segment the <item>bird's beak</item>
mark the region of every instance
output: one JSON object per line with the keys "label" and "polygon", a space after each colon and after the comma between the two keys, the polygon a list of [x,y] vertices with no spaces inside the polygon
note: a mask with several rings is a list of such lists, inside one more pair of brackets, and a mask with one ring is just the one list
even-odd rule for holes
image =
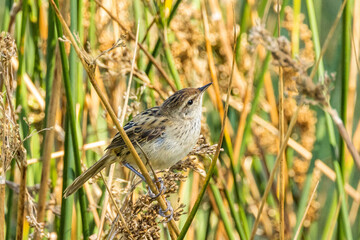
{"label": "bird's beak", "polygon": [[213,83],[211,82],[202,87],[198,88],[200,91],[201,94],[203,92]]}

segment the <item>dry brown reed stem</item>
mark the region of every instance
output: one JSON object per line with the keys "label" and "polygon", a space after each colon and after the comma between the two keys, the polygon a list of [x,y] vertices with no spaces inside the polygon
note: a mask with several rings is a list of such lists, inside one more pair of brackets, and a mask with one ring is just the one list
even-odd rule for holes
{"label": "dry brown reed stem", "polygon": [[[102,140],[102,141],[93,142],[93,143],[84,144],[79,150],[80,151],[88,150],[100,147],[106,145],[108,142]],[[54,159],[59,158],[64,156],[64,151],[59,151],[51,153],[51,159]],[[30,165],[36,163],[40,161],[41,160],[37,158],[34,158],[27,160],[27,164]]]}
{"label": "dry brown reed stem", "polygon": [[264,79],[264,89],[266,94],[267,100],[270,106],[270,117],[273,125],[276,126],[277,126],[279,122],[278,115],[277,105],[273,87],[271,80],[271,76],[268,70],[265,74]]}
{"label": "dry brown reed stem", "polygon": [[311,205],[313,199],[315,195],[317,188],[319,184],[319,180],[317,180],[316,184],[313,190],[309,200],[302,218],[300,222],[299,226],[293,239],[296,240],[298,239],[300,232],[301,229],[305,219],[308,211]]}
{"label": "dry brown reed stem", "polygon": [[[95,75],[96,63],[95,63],[81,51],[78,45],[66,23],[53,0],[51,0],[51,4],[55,12],[63,27],[65,33],[71,42],[88,75],[89,79],[106,109],[116,127],[133,157],[140,171],[146,180],[146,182],[150,188],[150,189],[155,195],[158,194],[158,190],[151,178],[144,164],[141,160],[130,140],[123,128],[121,126],[109,102],[105,97],[95,79]],[[168,224],[170,235],[172,239],[176,239],[180,232],[173,218]],[[164,196],[161,195],[156,198],[162,210],[167,210],[167,205]],[[164,214],[170,214],[169,210]],[[171,234],[173,231],[170,230],[172,228],[175,234]]]}
{"label": "dry brown reed stem", "polygon": [[[201,10],[204,27],[204,30],[206,49],[208,59],[208,63],[211,77],[214,87],[215,93],[216,104],[219,111],[220,120],[222,121],[224,120],[220,117],[224,115],[224,108],[222,103],[220,89],[218,80],[216,72],[216,69],[213,56],[211,44],[209,39],[210,31],[207,15],[204,3],[202,2],[201,6]],[[227,143],[231,143],[230,133],[229,128],[230,124],[226,125],[225,126],[224,134]]]}
{"label": "dry brown reed stem", "polygon": [[157,16],[155,16],[152,20],[148,27],[149,28],[147,28],[142,41],[141,42],[142,45],[146,40],[148,34],[152,27],[156,22],[157,18]]}
{"label": "dry brown reed stem", "polygon": [[[175,91],[177,90],[174,84],[165,71],[161,66],[161,65],[157,63],[156,59],[151,55],[141,43],[138,43],[139,48],[140,48],[154,65],[157,68],[161,75],[162,75],[173,91]],[[96,3],[106,12],[107,12],[110,17],[128,34],[132,40],[135,40],[136,39],[133,33],[127,29],[102,3],[97,0],[95,0]]]}
{"label": "dry brown reed stem", "polygon": [[[0,80],[0,90],[2,90],[4,85],[6,89],[6,96],[4,101],[4,94],[0,92],[0,132],[2,136],[0,140],[0,239],[5,239],[5,197],[6,171],[10,162],[11,162],[12,157],[9,157],[9,154],[12,149],[9,148],[11,140],[11,131],[9,126],[11,121],[15,124],[15,118],[11,113],[12,119],[8,116],[8,112],[12,112],[11,97],[11,93],[9,89],[8,83],[12,81],[12,74],[13,70],[10,64],[11,58],[15,57],[17,52],[16,48],[15,41],[9,34],[1,33],[0,36],[0,73],[1,71]],[[9,102],[10,110],[6,102]]]}
{"label": "dry brown reed stem", "polygon": [[222,117],[224,111],[221,98],[220,97],[220,90],[216,72],[216,69],[213,56],[211,44],[209,38],[209,34],[210,30],[209,29],[209,25],[206,10],[204,5],[204,1],[202,1],[201,4],[201,10],[202,18],[204,26],[204,33],[206,49],[208,60],[209,69],[214,88],[215,92],[216,102],[219,113]]}
{"label": "dry brown reed stem", "polygon": [[[7,120],[5,116],[6,114],[6,108],[5,108],[3,99],[1,93],[0,98],[0,110],[2,110],[2,119],[0,118],[0,130],[2,130],[2,139],[0,139],[1,146],[0,147],[0,153],[2,153],[0,157],[0,239],[5,239],[5,190],[6,176],[5,171],[6,173],[6,168],[5,164],[6,160],[5,148],[7,131],[6,130],[7,123],[8,119]],[[5,76],[1,78],[4,80]],[[2,89],[2,86],[0,86],[0,89]]]}
{"label": "dry brown reed stem", "polygon": [[353,158],[354,161],[358,169],[360,169],[360,158],[359,154],[356,149],[352,142],[350,137],[344,125],[342,120],[339,116],[336,110],[328,106],[328,107],[324,109],[329,113],[338,129],[339,132],[341,136],[345,142],[348,149]]}
{"label": "dry brown reed stem", "polygon": [[[48,116],[46,124],[46,128],[50,128],[45,134],[43,150],[42,161],[42,169],[39,195],[37,212],[38,212],[37,218],[37,222],[41,224],[44,220],[45,216],[46,203],[48,192],[48,184],[50,173],[50,168],[51,164],[50,164],[52,148],[53,148],[55,131],[54,128],[56,120],[56,110],[57,112],[60,96],[61,82],[61,78],[54,78],[52,89],[47,116]],[[35,227],[35,234],[34,239],[41,239],[40,233]]]}
{"label": "dry brown reed stem", "polygon": [[251,100],[252,94],[252,90],[253,86],[251,83],[247,84],[247,89],[245,93],[244,100],[244,107],[240,117],[238,128],[235,139],[234,148],[234,153],[233,157],[234,165],[237,165],[239,157],[240,157],[240,151],[243,138],[244,131],[245,129],[246,121],[249,111],[250,110],[248,106]]}
{"label": "dry brown reed stem", "polygon": [[[323,162],[320,160],[316,160],[315,163],[315,167],[321,171],[321,173],[328,177],[331,181],[335,182],[336,178],[336,175],[334,171]],[[348,183],[344,183],[344,189],[347,194],[352,198],[354,202],[359,203],[360,203],[360,191],[356,190]]]}
{"label": "dry brown reed stem", "polygon": [[292,130],[296,122],[297,118],[300,108],[302,105],[302,103],[298,105],[296,110],[293,116],[292,117],[285,136],[280,148],[278,155],[273,168],[270,175],[266,188],[264,192],[257,216],[255,220],[250,239],[254,239],[256,233],[257,227],[259,223],[261,214],[265,204],[267,197],[272,185],[276,171],[279,166],[282,155],[285,150],[288,141],[292,132]]}
{"label": "dry brown reed stem", "polygon": [[[279,183],[279,202],[280,224],[280,240],[285,240],[285,189],[286,191],[285,182],[286,168],[285,155],[285,151],[284,151],[278,155],[280,155],[280,160]],[[281,65],[279,65],[279,87],[278,85],[279,91],[279,131],[279,146],[283,145],[284,139],[285,126],[284,113],[284,85],[283,70]],[[278,37],[280,37],[281,24],[280,17],[280,0],[277,0],[277,25],[278,25],[277,29]]]}
{"label": "dry brown reed stem", "polygon": [[[218,30],[222,48],[223,48],[228,68],[231,69],[233,65],[231,65],[233,57],[234,51],[232,50],[231,43],[230,38],[231,40],[231,34],[229,34],[226,30],[226,26],[223,20],[222,13],[222,12],[219,6],[219,2],[216,0],[209,0],[209,5],[213,15],[217,18],[213,17],[214,22],[216,22],[216,26],[218,26]],[[234,82],[236,86],[239,90],[241,97],[243,97],[246,84],[241,75],[236,65],[234,67]],[[235,31],[235,25],[232,30]],[[236,42],[236,37],[235,40]]]}
{"label": "dry brown reed stem", "polygon": [[[19,164],[20,172],[20,188],[18,197],[17,214],[17,218],[16,239],[18,240],[22,240],[23,238],[23,232],[25,217],[25,213],[26,191],[26,179],[27,167],[26,156],[26,152],[25,148],[21,145],[19,145],[17,152],[15,159],[16,158]],[[20,136],[19,134],[19,138],[20,140]]]}
{"label": "dry brown reed stem", "polygon": [[[133,57],[131,65],[130,74],[127,91],[125,95],[125,99],[123,107],[121,111],[120,121],[123,126],[125,118],[125,117],[127,109],[129,96],[130,96],[130,89],[132,81],[134,71],[134,67],[136,58],[137,47],[139,32],[140,22],[138,22],[136,34],[135,45]],[[108,200],[109,194],[117,210],[119,208],[118,207],[115,202],[113,197],[111,191],[108,190],[106,194],[104,199],[103,206],[103,210],[101,216],[101,228],[98,233],[97,239],[101,239],[102,230],[105,219]],[[114,173],[115,167],[115,163],[110,166],[107,185],[105,182],[106,181],[103,176],[104,175],[101,175],[103,180],[106,185],[107,189],[108,189],[108,186],[112,186],[113,175]],[[120,211],[119,209],[118,212],[122,222],[126,222]],[[126,225],[126,230],[131,234],[129,230]]]}

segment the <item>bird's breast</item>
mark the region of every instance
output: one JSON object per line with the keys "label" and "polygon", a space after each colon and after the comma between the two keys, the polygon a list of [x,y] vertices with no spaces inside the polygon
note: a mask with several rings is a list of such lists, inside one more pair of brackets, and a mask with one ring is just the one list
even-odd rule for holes
{"label": "bird's breast", "polygon": [[[143,151],[145,152],[149,159],[153,168],[156,169],[164,169],[168,168],[172,166],[177,162],[183,159],[194,147],[198,140],[200,133],[201,125],[200,121],[185,121],[177,124],[171,123],[166,127],[162,136],[145,143],[142,147]],[[144,156],[141,156],[142,159],[145,162]],[[142,155],[140,150],[138,151],[140,155]]]}

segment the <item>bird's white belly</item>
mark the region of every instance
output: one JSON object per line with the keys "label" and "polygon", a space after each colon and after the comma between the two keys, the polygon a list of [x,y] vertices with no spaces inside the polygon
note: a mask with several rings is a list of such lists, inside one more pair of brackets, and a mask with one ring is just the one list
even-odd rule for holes
{"label": "bird's white belly", "polygon": [[[177,130],[175,126],[168,127],[163,137],[155,139],[143,145],[142,148],[151,162],[151,166],[155,169],[166,169],[172,166],[176,163],[184,158],[194,147],[199,137],[200,133],[200,121],[196,121],[191,125],[184,125],[187,124],[191,124],[191,122],[185,123],[181,126],[177,126],[178,128]],[[140,157],[146,165],[146,160],[141,151],[137,149]],[[135,164],[130,154],[130,156],[126,160],[131,164]]]}

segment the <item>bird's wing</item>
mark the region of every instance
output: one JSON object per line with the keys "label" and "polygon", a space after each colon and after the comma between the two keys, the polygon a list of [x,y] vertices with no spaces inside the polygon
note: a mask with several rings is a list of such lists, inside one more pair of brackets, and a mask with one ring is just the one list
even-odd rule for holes
{"label": "bird's wing", "polygon": [[[124,126],[124,130],[133,144],[137,141],[140,145],[145,142],[149,141],[153,139],[161,136],[165,129],[164,123],[169,120],[159,114],[159,107],[154,107],[143,112],[137,115],[130,121]],[[106,149],[106,150],[115,149],[122,149],[126,147],[126,145],[121,136],[119,132],[114,136],[112,141]]]}

